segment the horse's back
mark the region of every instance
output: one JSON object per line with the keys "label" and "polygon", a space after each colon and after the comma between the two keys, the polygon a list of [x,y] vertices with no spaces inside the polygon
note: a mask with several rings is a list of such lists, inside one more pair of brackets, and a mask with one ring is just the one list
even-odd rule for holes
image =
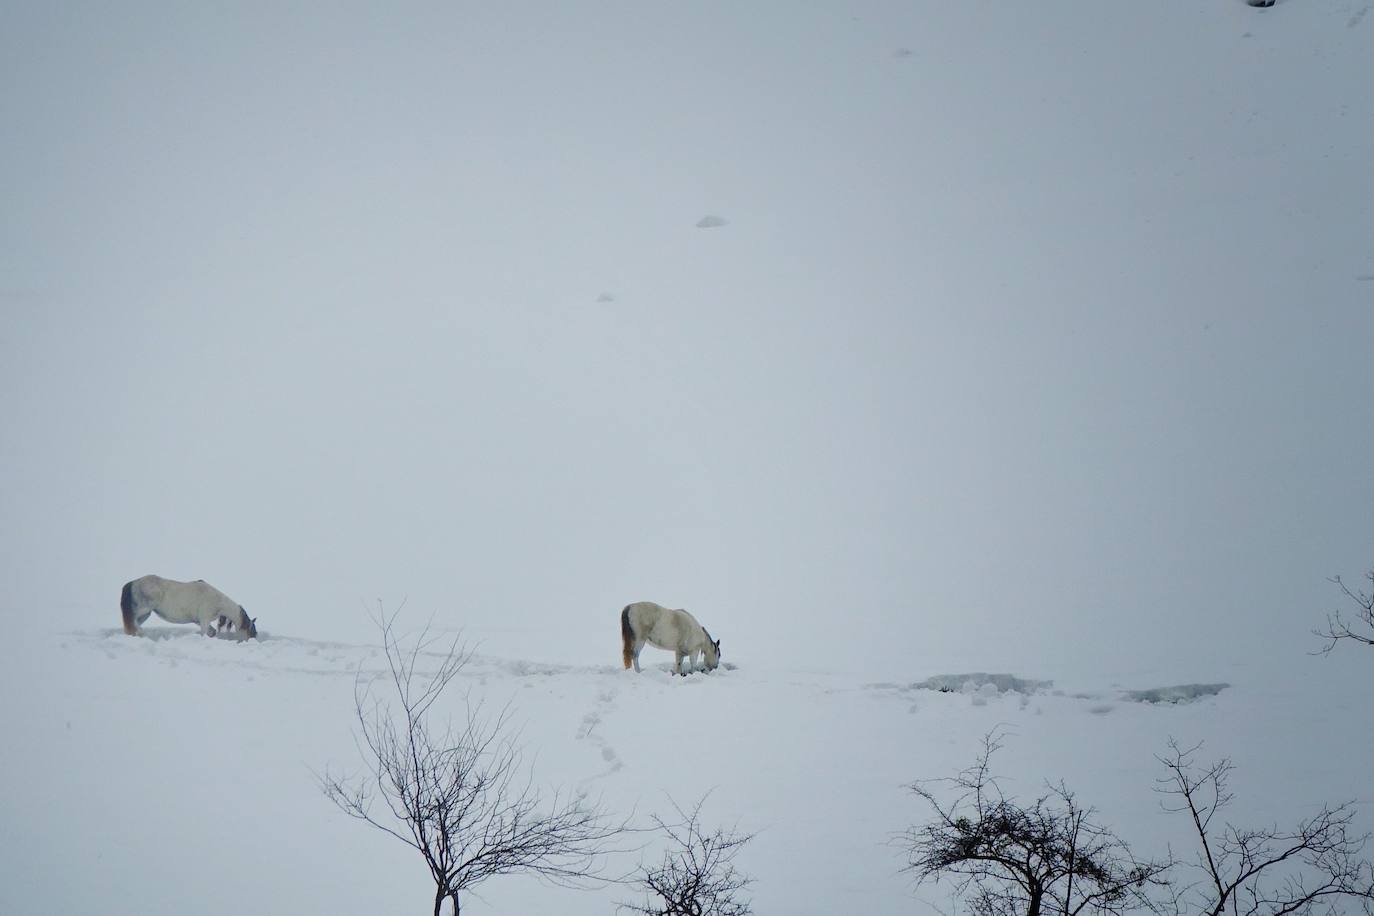
{"label": "horse's back", "polygon": [[161,595],[170,581],[159,576],[150,574],[134,579],[125,585],[125,590],[135,606],[155,602],[157,597]]}
{"label": "horse's back", "polygon": [[150,574],[131,581],[128,585],[134,597],[154,602],[168,595],[177,596],[194,594],[204,588],[211,588],[201,580],[186,582],[166,578],[156,575]]}
{"label": "horse's back", "polygon": [[672,610],[654,602],[648,601],[639,601],[627,605],[622,612],[622,617],[636,634],[645,635],[655,627]]}
{"label": "horse's back", "polygon": [[238,605],[226,595],[203,580],[184,582],[148,574],[125,585],[132,605],[136,608],[154,610],[165,619],[174,622],[204,621],[230,611],[237,611]]}
{"label": "horse's back", "polygon": [[668,608],[645,600],[627,606],[624,612],[633,631],[637,636],[660,648],[676,648],[691,645],[701,626],[691,614],[683,609]]}

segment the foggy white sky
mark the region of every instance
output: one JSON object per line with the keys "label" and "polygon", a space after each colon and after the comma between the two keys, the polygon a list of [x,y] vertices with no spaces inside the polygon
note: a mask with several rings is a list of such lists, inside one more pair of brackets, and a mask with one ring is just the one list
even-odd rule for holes
{"label": "foggy white sky", "polygon": [[[1181,34],[1167,11],[1141,6],[1118,44],[1081,41],[1086,4],[865,4],[529,4],[184,8],[10,5],[0,37],[0,450],[4,611],[42,627],[117,626],[119,585],[143,573],[211,580],[278,634],[367,633],[363,601],[397,601],[486,633],[544,625],[566,635],[569,656],[618,664],[617,610],[641,598],[692,609],[739,665],[769,660],[920,676],[974,666],[1036,674],[1050,663],[1130,646],[1142,666],[1173,664],[1207,677],[1220,643],[1235,655],[1300,644],[1334,595],[1323,578],[1374,564],[1374,419],[1369,352],[1374,335],[1373,24],[1217,3],[1211,32]],[[695,229],[708,212],[729,225]]]}

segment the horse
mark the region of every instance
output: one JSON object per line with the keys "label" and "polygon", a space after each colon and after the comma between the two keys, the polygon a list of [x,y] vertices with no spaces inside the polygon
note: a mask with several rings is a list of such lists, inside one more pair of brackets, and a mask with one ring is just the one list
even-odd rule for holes
{"label": "horse", "polygon": [[[629,604],[621,611],[621,626],[624,668],[640,672],[639,655],[645,643],[675,652],[674,674],[681,673],[684,677],[691,671],[699,670],[697,661],[698,655],[703,656],[705,670],[710,671],[719,665],[721,641],[712,639],[708,631],[686,610],[666,608],[655,603],[645,601]],[[689,658],[689,672],[681,671],[683,658]]]}
{"label": "horse", "polygon": [[249,618],[243,607],[204,581],[182,582],[147,574],[122,586],[121,607],[124,631],[130,635],[140,635],[143,622],[153,613],[172,623],[198,623],[203,635],[214,637],[225,631],[239,641],[257,637],[256,618]]}

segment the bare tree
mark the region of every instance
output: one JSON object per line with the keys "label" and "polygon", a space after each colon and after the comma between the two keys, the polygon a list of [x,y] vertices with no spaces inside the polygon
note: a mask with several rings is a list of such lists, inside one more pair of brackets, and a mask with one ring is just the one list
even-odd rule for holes
{"label": "bare tree", "polygon": [[1203,878],[1182,892],[1182,898],[1207,916],[1221,916],[1226,913],[1262,916],[1344,913],[1357,906],[1366,914],[1374,913],[1374,866],[1360,855],[1370,835],[1352,833],[1353,803],[1325,807],[1290,831],[1273,828],[1254,830],[1216,822],[1217,814],[1233,800],[1227,784],[1233,765],[1225,758],[1204,768],[1195,767],[1192,759],[1199,746],[1184,750],[1171,740],[1169,754],[1158,758],[1168,770],[1157,789],[1174,800],[1165,804],[1166,810],[1188,814],[1200,845],[1196,866]]}
{"label": "bare tree", "polygon": [[534,785],[511,734],[509,708],[484,716],[481,703],[464,699],[463,720],[458,726],[440,716],[436,703],[473,655],[457,637],[446,641],[427,627],[404,648],[395,631],[396,613],[379,612],[374,619],[380,629],[388,669],[376,680],[387,682],[389,701],[378,697],[360,671],[355,684],[355,708],[360,730],[359,746],[368,773],[351,780],[326,774],[319,779],[322,790],[341,810],[407,844],[421,855],[435,884],[433,914],[439,916],[444,899],[451,901],[453,914],[461,914],[461,893],[494,876],[522,871],[569,885],[597,878],[625,822],[612,822],[599,806],[582,797],[555,792],[547,799]]}
{"label": "bare tree", "polygon": [[753,835],[718,829],[709,832],[701,823],[700,813],[704,798],[687,813],[673,803],[679,819],[671,824],[654,815],[652,819],[659,830],[668,838],[669,845],[660,864],[642,867],[638,882],[645,892],[647,900],[642,904],[622,904],[622,909],[644,916],[748,916],[752,912],[749,900],[741,899],[741,895],[753,879],[735,870],[734,858]]}
{"label": "bare tree", "polygon": [[1369,593],[1359,589],[1352,590],[1338,574],[1330,579],[1338,588],[1346,600],[1355,606],[1353,627],[1344,616],[1339,608],[1328,614],[1326,628],[1313,630],[1313,634],[1327,641],[1326,645],[1318,651],[1323,654],[1328,653],[1342,640],[1349,640],[1374,647],[1374,567],[1363,576],[1371,585]]}
{"label": "bare tree", "polygon": [[975,764],[952,778],[916,782],[908,787],[935,812],[933,823],[904,832],[896,842],[908,854],[905,870],[915,873],[918,882],[952,876],[957,893],[968,900],[975,912],[992,916],[1026,916],[1124,913],[1134,909],[1157,909],[1149,893],[1167,885],[1163,876],[1172,863],[1137,860],[1125,842],[1095,820],[1095,808],[1082,806],[1063,784],[1050,785],[1047,792],[1025,807],[1004,794],[990,770],[991,756],[1002,746],[996,732],[984,737],[984,747]]}

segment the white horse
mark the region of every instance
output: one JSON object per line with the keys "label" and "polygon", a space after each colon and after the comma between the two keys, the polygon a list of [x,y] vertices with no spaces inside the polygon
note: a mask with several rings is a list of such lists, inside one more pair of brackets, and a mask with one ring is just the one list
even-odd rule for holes
{"label": "white horse", "polygon": [[666,608],[652,602],[638,602],[626,606],[621,612],[621,625],[624,667],[640,672],[639,655],[645,643],[675,652],[674,673],[688,674],[681,670],[683,658],[689,658],[689,671],[698,670],[698,654],[704,657],[705,671],[713,670],[719,665],[720,642],[712,639],[703,626],[686,610]]}
{"label": "white horse", "polygon": [[225,631],[240,641],[257,636],[256,619],[248,617],[243,607],[202,580],[183,582],[148,575],[126,583],[122,588],[121,603],[124,631],[130,635],[139,635],[143,623],[153,612],[171,623],[199,623],[202,634],[213,637]]}

